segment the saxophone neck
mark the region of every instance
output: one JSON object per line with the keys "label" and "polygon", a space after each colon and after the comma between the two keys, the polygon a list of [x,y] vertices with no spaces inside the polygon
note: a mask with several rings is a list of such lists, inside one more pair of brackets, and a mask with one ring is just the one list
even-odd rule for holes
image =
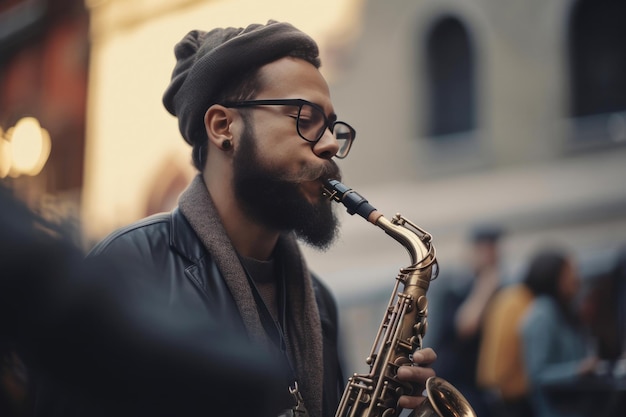
{"label": "saxophone neck", "polygon": [[321,194],[329,199],[343,204],[350,215],[357,214],[373,224],[378,226],[398,242],[405,247],[411,259],[411,267],[422,269],[432,265],[436,262],[431,235],[399,214],[391,220],[387,219],[361,195],[337,180],[326,180]]}
{"label": "saxophone neck", "polygon": [[406,249],[411,259],[411,267],[420,269],[425,268],[431,265],[435,262],[434,246],[432,244],[432,236],[428,233],[411,222],[400,214],[397,214],[390,220],[379,214],[374,223],[400,244]]}

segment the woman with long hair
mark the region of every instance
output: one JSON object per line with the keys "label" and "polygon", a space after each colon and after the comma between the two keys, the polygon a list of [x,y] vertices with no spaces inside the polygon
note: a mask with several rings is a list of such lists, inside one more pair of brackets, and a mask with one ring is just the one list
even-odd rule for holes
{"label": "woman with long hair", "polygon": [[575,307],[575,301],[580,289],[580,283],[573,255],[561,249],[547,249],[536,253],[532,259],[524,282],[536,296],[521,323],[521,332],[524,360],[531,390],[531,397],[536,416],[541,417],[583,416],[585,412],[579,398],[575,399],[568,395],[552,395],[546,387],[593,372],[598,359],[588,355],[587,337]]}

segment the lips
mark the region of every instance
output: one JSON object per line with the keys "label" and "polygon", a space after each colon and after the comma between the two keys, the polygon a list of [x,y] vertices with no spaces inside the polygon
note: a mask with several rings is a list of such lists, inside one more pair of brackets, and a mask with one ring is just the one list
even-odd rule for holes
{"label": "lips", "polygon": [[340,171],[338,167],[334,161],[328,161],[322,165],[317,169],[310,174],[316,174],[310,177],[312,181],[318,181],[322,183],[326,180],[335,179],[341,181],[341,175]]}
{"label": "lips", "polygon": [[309,202],[313,203],[318,202],[323,193],[323,185],[326,180],[333,179],[341,181],[341,174],[338,167],[334,161],[326,161],[322,164],[314,167],[307,166],[302,170],[299,185],[303,193]]}

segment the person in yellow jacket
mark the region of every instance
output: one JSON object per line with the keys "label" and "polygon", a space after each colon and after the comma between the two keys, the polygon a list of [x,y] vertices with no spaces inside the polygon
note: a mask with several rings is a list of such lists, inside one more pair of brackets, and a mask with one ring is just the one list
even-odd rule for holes
{"label": "person in yellow jacket", "polygon": [[528,394],[528,382],[523,359],[522,348],[519,332],[519,325],[533,299],[533,292],[525,281],[504,287],[495,294],[486,312],[477,368],[477,384],[482,388],[493,391],[495,397],[494,402],[494,416],[499,417],[528,417],[532,415]]}

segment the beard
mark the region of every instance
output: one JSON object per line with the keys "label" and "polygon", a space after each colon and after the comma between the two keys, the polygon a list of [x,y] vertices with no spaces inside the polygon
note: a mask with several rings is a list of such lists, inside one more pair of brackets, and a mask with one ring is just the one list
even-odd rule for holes
{"label": "beard", "polygon": [[[258,158],[253,132],[250,123],[246,121],[237,151],[234,157],[234,186],[235,196],[246,214],[252,219],[272,229],[284,232],[293,230],[298,238],[313,247],[322,250],[328,249],[338,234],[338,220],[331,206],[332,202],[322,197],[315,203],[309,202],[300,189],[297,180],[288,180],[294,176],[281,169],[265,167]],[[316,179],[340,179],[340,170],[333,161],[325,161],[324,165],[317,167],[304,167],[299,174],[300,181],[308,181]]]}

